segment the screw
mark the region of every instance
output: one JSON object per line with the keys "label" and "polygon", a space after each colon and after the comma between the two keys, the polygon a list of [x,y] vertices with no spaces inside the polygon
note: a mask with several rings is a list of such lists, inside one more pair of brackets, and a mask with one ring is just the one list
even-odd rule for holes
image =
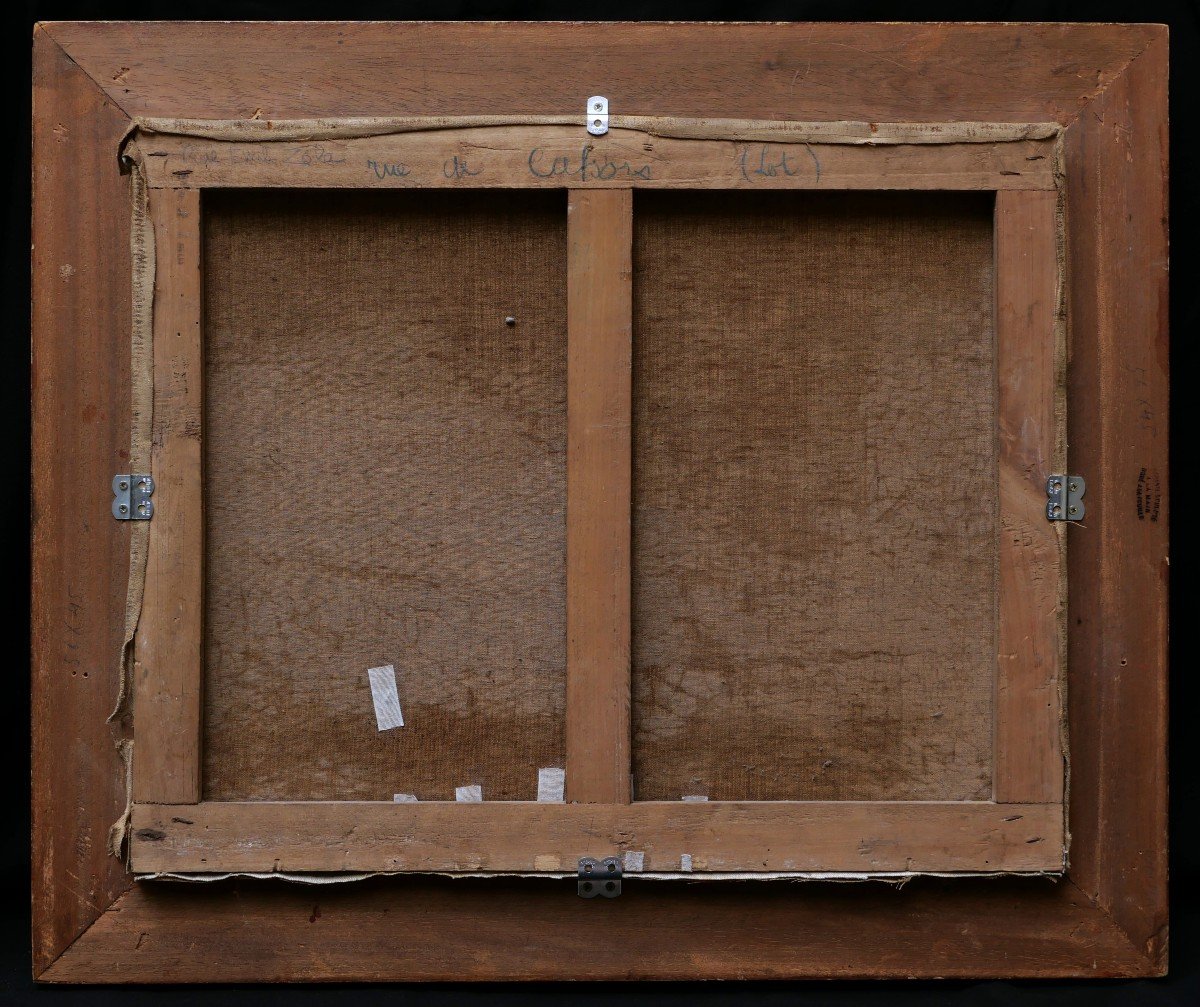
{"label": "screw", "polygon": [[119,511],[122,513],[128,513],[128,506],[122,503],[119,507]]}
{"label": "screw", "polygon": [[1076,492],[1078,489],[1078,485],[1075,481],[1069,484],[1069,488],[1071,492]]}
{"label": "screw", "polygon": [[119,488],[122,490],[128,490],[128,481],[122,480],[119,484]]}
{"label": "screw", "polygon": [[598,102],[594,104],[594,110],[598,112],[601,111],[603,107],[602,103]]}
{"label": "screw", "polygon": [[1069,509],[1070,513],[1073,515],[1078,513],[1078,508],[1075,506],[1071,506]]}
{"label": "screw", "polygon": [[511,327],[515,326],[515,321],[516,321],[514,316],[509,315],[505,317],[504,321],[507,326]]}

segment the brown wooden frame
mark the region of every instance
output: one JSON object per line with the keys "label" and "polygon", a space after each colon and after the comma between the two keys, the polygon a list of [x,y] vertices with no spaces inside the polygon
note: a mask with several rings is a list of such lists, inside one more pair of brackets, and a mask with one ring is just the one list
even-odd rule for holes
{"label": "brown wooden frame", "polygon": [[[1166,411],[1166,30],[1151,26],[610,25],[602,42],[574,25],[53,25],[35,31],[34,386],[34,970],[43,980],[82,981],[643,976],[960,975],[1152,975],[1165,969]],[[325,929],[310,929],[310,892],[209,884],[202,891],[135,885],[103,841],[125,802],[125,774],[105,721],[116,687],[129,532],[106,515],[108,479],[128,454],[129,182],[113,170],[117,147],[132,115],[210,119],[472,114],[500,103],[511,113],[572,114],[587,90],[574,68],[599,54],[613,109],[633,114],[809,121],[1055,121],[1065,126],[1071,467],[1089,477],[1087,527],[1070,530],[1069,715],[1072,742],[1071,857],[1067,880],[921,881],[898,893],[751,886],[644,884],[599,914],[557,882],[404,880],[323,893]],[[999,193],[996,260],[1018,266],[1047,256],[1045,219],[1055,195],[1045,185]],[[1002,497],[1029,513],[1031,466],[1056,455],[1056,444],[1009,437],[1016,414],[1053,419],[1057,402],[1016,396],[1013,416],[1001,407]],[[197,786],[184,758],[149,792],[135,763],[135,796],[160,806],[135,808],[135,830],[161,831],[143,815],[187,818],[159,802],[187,802]],[[1041,764],[997,759],[999,800],[1043,801],[1062,778]],[[199,454],[187,388],[161,391],[181,418],[180,437],[156,437],[156,453]],[[1020,577],[1020,556],[1055,549],[1043,523],[1003,521],[1006,540],[1027,543],[1001,571]],[[175,216],[156,215],[159,243],[186,242],[194,189],[171,186]],[[1013,637],[1025,668],[1056,662],[1055,633]],[[1029,271],[1023,296],[1042,313],[1055,309],[1043,272]],[[576,800],[622,800],[620,778],[601,773]],[[1024,324],[1000,291],[998,326]],[[618,387],[582,401],[602,417]],[[198,689],[166,689],[175,706],[198,702]],[[626,445],[598,443],[591,450],[617,464]],[[543,810],[552,833],[577,806]],[[629,197],[580,191],[581,227],[590,201]],[[1049,692],[1041,724],[1057,723],[1057,691]],[[997,739],[1006,735],[1005,691],[999,692]],[[193,324],[186,319],[170,333],[186,346]],[[1037,344],[1027,366],[1054,368]],[[480,69],[467,85],[453,68],[462,63]],[[592,963],[568,948],[605,947]],[[156,603],[161,611],[188,599],[167,594]],[[601,567],[577,590],[598,590]],[[741,805],[722,806],[746,830]],[[143,619],[157,611],[149,589]]]}

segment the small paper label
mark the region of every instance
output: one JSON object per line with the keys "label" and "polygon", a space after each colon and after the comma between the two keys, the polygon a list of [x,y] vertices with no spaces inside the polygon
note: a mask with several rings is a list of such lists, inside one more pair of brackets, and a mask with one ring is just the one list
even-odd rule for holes
{"label": "small paper label", "polygon": [[550,767],[538,769],[538,783],[537,802],[563,803],[564,799],[565,777],[565,769]]}
{"label": "small paper label", "polygon": [[481,803],[483,800],[482,793],[482,789],[480,785],[470,785],[456,788],[455,795],[455,801],[462,803]]}
{"label": "small paper label", "polygon": [[699,802],[707,802],[709,798],[705,795],[686,795],[682,797],[682,801],[690,803]]}
{"label": "small paper label", "polygon": [[414,803],[418,802],[418,798],[412,794],[406,794],[398,793],[393,795],[393,801],[397,803]]}
{"label": "small paper label", "polygon": [[644,851],[626,851],[623,855],[623,870],[626,872],[639,872],[643,871],[644,865]]}
{"label": "small paper label", "polygon": [[380,667],[368,669],[371,692],[379,731],[383,731],[404,726],[403,718],[398,696],[394,665],[387,665]]}
{"label": "small paper label", "polygon": [[681,872],[692,872],[693,869],[692,856],[686,853],[681,855],[680,862],[680,868]]}

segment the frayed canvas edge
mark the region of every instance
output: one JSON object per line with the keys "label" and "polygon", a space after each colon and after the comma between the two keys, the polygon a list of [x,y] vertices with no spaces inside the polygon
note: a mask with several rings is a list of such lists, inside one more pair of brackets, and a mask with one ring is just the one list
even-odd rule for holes
{"label": "frayed canvas edge", "polygon": [[[156,260],[154,233],[149,211],[149,189],[135,143],[126,142],[128,134],[120,147],[119,162],[131,175],[131,219],[132,303],[130,336],[131,412],[129,473],[149,473],[153,419],[153,306]],[[150,526],[148,521],[129,522],[130,539],[128,576],[122,642],[118,657],[118,692],[108,720],[124,769],[125,809],[109,830],[107,841],[109,851],[117,858],[125,858],[133,800],[132,783],[133,745],[132,722],[130,706],[134,643],[143,604]]]}
{"label": "frayed canvas edge", "polygon": [[[842,144],[847,145],[937,145],[1054,139],[1062,134],[1064,128],[1057,122],[868,122],[850,121],[804,122],[718,118],[612,115],[610,128],[630,130],[661,138],[761,142]],[[139,133],[173,135],[234,142],[294,142],[360,138],[401,133],[520,126],[583,126],[585,115],[579,114],[536,115],[486,115],[300,119],[294,120],[232,119],[137,118],[130,126],[123,144]]]}
{"label": "frayed canvas edge", "polygon": [[[1055,418],[1054,471],[1069,474],[1067,422],[1067,377],[1069,325],[1067,297],[1069,263],[1066,244],[1066,228],[1068,211],[1065,153],[1065,136],[1060,132],[1054,146],[1054,178],[1056,193],[1055,222],[1055,254],[1057,267],[1054,332],[1054,412]],[[1071,840],[1069,813],[1071,781],[1068,693],[1069,622],[1068,613],[1069,593],[1067,559],[1067,537],[1070,521],[1057,524],[1059,557],[1058,607],[1057,620],[1059,659],[1058,665],[1059,731],[1063,779],[1062,811],[1063,817],[1063,872],[1068,868]]]}
{"label": "frayed canvas edge", "polygon": [[[1044,878],[1056,882],[1064,875],[1059,872],[997,872],[637,872],[625,875],[625,881],[634,878],[655,881],[688,881],[700,883],[711,881],[778,881],[856,883],[879,882],[900,888],[917,878],[990,878],[1013,877]],[[214,882],[235,879],[272,880],[313,885],[342,884],[354,883],[378,877],[410,878],[489,879],[513,878],[574,879],[578,874],[569,872],[394,872],[390,871],[317,873],[268,872],[233,872],[214,873],[160,872],[134,875],[135,881],[156,882],[160,881],[194,883]]]}

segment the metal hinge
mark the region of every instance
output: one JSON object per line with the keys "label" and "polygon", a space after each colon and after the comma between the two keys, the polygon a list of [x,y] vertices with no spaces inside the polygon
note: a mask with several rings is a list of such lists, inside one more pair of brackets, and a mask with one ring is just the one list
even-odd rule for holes
{"label": "metal hinge", "polygon": [[622,886],[622,866],[620,860],[614,856],[599,860],[588,858],[579,859],[578,872],[578,896],[585,898],[593,898],[599,896],[614,898],[621,894]]}
{"label": "metal hinge", "polygon": [[119,474],[113,477],[112,486],[114,497],[112,504],[112,515],[119,520],[149,520],[154,514],[154,505],[151,499],[155,487],[153,478],[147,474]]}
{"label": "metal hinge", "polygon": [[1081,521],[1086,513],[1083,497],[1086,491],[1086,483],[1083,477],[1053,474],[1048,477],[1046,486],[1047,498],[1046,514],[1049,521]]}
{"label": "metal hinge", "polygon": [[609,129],[609,106],[608,99],[600,94],[588,98],[586,108],[586,125],[588,133],[598,136],[606,134]]}

